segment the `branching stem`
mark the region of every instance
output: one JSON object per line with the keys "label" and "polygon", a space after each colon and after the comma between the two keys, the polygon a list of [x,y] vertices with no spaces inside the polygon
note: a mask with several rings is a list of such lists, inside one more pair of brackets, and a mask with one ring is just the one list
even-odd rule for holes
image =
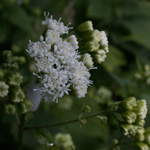
{"label": "branching stem", "polygon": [[29,130],[41,128],[44,128],[56,126],[67,124],[68,124],[80,121],[80,119],[86,119],[94,117],[100,115],[104,115],[109,113],[113,111],[101,111],[103,112],[99,112],[85,115],[82,116],[74,119],[64,121],[55,123],[53,123],[42,125],[37,126],[25,127],[24,130]]}

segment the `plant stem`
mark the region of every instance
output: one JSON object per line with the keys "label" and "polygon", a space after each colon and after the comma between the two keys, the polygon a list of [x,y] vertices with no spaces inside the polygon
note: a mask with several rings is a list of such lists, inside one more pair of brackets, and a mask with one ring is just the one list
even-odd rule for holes
{"label": "plant stem", "polygon": [[73,119],[60,122],[47,124],[43,125],[36,126],[26,127],[25,126],[24,130],[30,130],[34,129],[43,128],[57,126],[61,125],[68,124],[80,121],[80,119],[86,119],[90,118],[100,115],[102,115],[106,114],[113,111],[101,111],[103,112],[99,112],[86,115]]}
{"label": "plant stem", "polygon": [[22,143],[23,139],[24,127],[25,115],[21,115],[20,122],[20,124],[18,126],[19,131],[18,134],[18,150],[22,150]]}

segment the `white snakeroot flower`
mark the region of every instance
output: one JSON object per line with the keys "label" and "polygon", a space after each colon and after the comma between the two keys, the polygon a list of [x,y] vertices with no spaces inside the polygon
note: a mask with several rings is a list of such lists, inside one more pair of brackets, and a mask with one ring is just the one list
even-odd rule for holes
{"label": "white snakeroot flower", "polygon": [[65,93],[70,94],[68,92],[73,88],[74,92],[78,98],[84,97],[87,92],[87,89],[91,82],[89,79],[90,77],[89,69],[91,69],[92,68],[87,68],[82,61],[79,61],[80,57],[77,50],[78,46],[78,42],[76,37],[73,35],[69,36],[68,38],[64,39],[59,35],[61,35],[68,32],[71,27],[65,26],[62,22],[58,21],[52,19],[52,16],[49,18],[45,15],[46,20],[41,23],[48,28],[46,32],[45,37],[41,36],[40,41],[34,42],[30,41],[28,47],[27,51],[30,55],[30,56],[34,58],[38,71],[38,72],[33,74],[38,78],[40,82],[39,89],[35,89],[35,91],[41,90],[40,91],[44,99],[46,100],[50,99],[53,101],[57,101],[59,97],[60,99]]}
{"label": "white snakeroot flower", "polygon": [[46,19],[45,21],[42,21],[42,25],[47,27],[47,29],[53,30],[59,32],[61,34],[68,33],[69,29],[72,29],[72,27],[65,26],[63,22],[61,22],[60,23],[61,17],[58,21],[53,19],[53,17],[52,15],[49,19],[49,12],[47,16],[46,13],[44,15]]}

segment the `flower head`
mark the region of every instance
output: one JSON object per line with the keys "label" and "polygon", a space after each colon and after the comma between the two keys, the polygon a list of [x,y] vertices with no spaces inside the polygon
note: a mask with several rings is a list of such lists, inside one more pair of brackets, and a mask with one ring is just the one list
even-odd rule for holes
{"label": "flower head", "polygon": [[54,101],[58,99],[59,97],[61,98],[65,93],[68,94],[68,92],[72,89],[78,98],[84,97],[87,92],[87,89],[91,82],[89,79],[90,77],[89,69],[91,69],[92,68],[87,68],[84,64],[84,62],[80,61],[79,60],[81,56],[79,54],[77,50],[78,46],[78,42],[76,37],[75,35],[71,35],[66,38],[62,38],[61,35],[66,33],[68,34],[70,28],[72,27],[65,26],[62,22],[52,19],[52,15],[49,19],[49,17],[45,15],[46,19],[46,20],[42,22],[42,25],[46,26],[46,32],[45,37],[41,36],[39,41],[35,42],[31,42],[29,43],[27,51],[30,55],[30,56],[34,58],[38,71],[38,72],[33,75],[37,76],[40,82],[40,88],[34,90],[40,90],[45,100],[50,99]]}

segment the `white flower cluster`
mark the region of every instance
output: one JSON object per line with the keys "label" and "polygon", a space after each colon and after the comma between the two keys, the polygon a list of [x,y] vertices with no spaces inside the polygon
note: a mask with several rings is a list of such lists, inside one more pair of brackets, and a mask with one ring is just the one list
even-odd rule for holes
{"label": "white flower cluster", "polygon": [[53,101],[56,101],[64,95],[66,93],[67,95],[69,90],[73,89],[73,90],[78,98],[84,97],[87,92],[87,89],[91,82],[89,79],[90,77],[89,69],[86,67],[82,61],[79,61],[80,56],[77,51],[78,46],[78,42],[76,36],[72,35],[65,39],[64,39],[60,36],[66,33],[68,34],[68,32],[71,27],[65,26],[62,22],[55,20],[52,19],[52,15],[49,19],[49,17],[45,15],[46,20],[42,22],[42,25],[46,26],[47,30],[45,36],[41,36],[39,41],[35,42],[30,41],[28,47],[27,51],[30,55],[35,60],[37,68],[38,68],[38,73],[36,74],[34,73],[38,78],[40,82],[40,88],[35,90],[40,90],[42,94],[42,95],[45,100],[50,99]]}

